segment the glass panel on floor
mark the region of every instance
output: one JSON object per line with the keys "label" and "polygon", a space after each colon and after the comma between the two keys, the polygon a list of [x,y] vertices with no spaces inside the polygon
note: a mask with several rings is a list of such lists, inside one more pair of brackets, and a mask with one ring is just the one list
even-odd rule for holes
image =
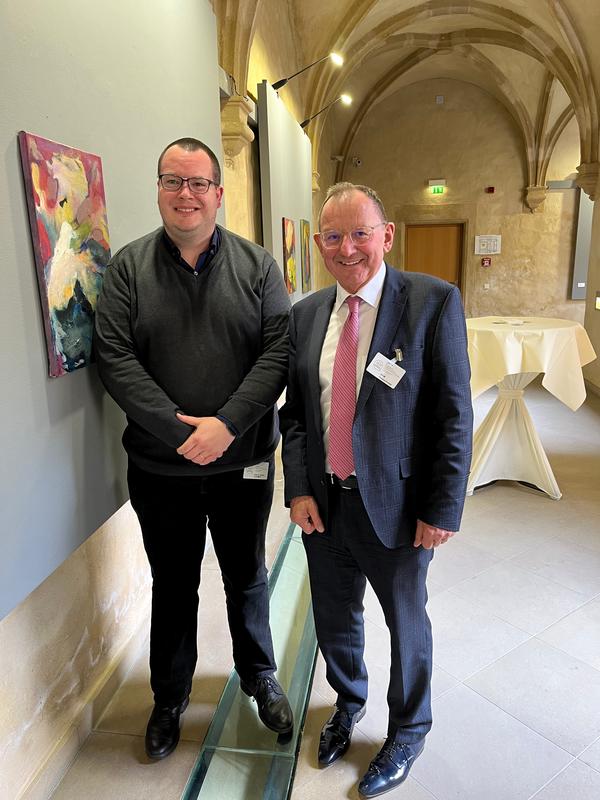
{"label": "glass panel on floor", "polygon": [[277,554],[270,576],[270,621],[278,670],[276,676],[286,692],[294,714],[294,731],[285,738],[267,729],[258,719],[255,702],[241,691],[237,674],[232,671],[221,697],[198,758],[181,800],[206,800],[213,798],[232,800],[286,800],[290,792],[311,685],[316,655],[316,638],[313,619],[306,561],[300,530],[291,524]]}

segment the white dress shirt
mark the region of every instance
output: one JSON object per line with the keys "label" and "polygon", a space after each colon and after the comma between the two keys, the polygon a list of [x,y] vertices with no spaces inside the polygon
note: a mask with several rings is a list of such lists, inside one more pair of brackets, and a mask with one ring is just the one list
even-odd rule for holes
{"label": "white dress shirt", "polygon": [[[320,357],[319,372],[321,395],[321,409],[323,428],[323,439],[325,451],[327,472],[333,472],[329,463],[329,430],[332,378],[336,350],[343,327],[349,313],[348,305],[344,302],[350,294],[338,284],[336,299],[331,314]],[[358,397],[374,330],[385,277],[385,265],[383,261],[379,269],[369,282],[360,288],[356,295],[362,299],[359,309],[359,338],[357,356],[356,392]]]}

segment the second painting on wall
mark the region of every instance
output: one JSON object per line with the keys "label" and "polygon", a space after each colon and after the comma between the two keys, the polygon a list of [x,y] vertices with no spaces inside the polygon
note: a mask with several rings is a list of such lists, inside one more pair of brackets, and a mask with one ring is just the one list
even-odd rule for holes
{"label": "second painting on wall", "polygon": [[[297,276],[298,268],[296,255],[295,236],[295,225],[293,220],[283,217],[282,219],[283,257],[284,277],[288,293],[292,294],[299,289]],[[300,223],[300,253],[301,287],[302,294],[311,290],[310,236],[310,222],[301,218]]]}
{"label": "second painting on wall", "polygon": [[302,276],[302,293],[310,291],[311,287],[311,272],[310,249],[310,224],[308,220],[300,219],[301,262]]}
{"label": "second painting on wall", "polygon": [[289,295],[297,290],[296,268],[295,241],[295,228],[293,220],[283,217],[282,222],[283,246],[283,256],[284,278]]}

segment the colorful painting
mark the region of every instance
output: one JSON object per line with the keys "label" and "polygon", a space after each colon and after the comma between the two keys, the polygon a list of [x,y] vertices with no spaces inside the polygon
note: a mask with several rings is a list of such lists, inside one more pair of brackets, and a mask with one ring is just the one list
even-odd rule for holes
{"label": "colorful painting", "polygon": [[302,293],[310,291],[311,287],[311,272],[310,249],[310,222],[301,218],[300,223],[301,264],[302,274]]}
{"label": "colorful painting", "polygon": [[295,226],[292,220],[282,217],[283,229],[283,249],[284,271],[284,277],[288,292],[290,294],[297,290],[295,246]]}
{"label": "colorful painting", "polygon": [[98,156],[21,131],[19,141],[29,214],[29,218],[46,336],[50,377],[58,377],[90,363],[94,312],[105,268],[110,258],[109,237],[101,160]]}

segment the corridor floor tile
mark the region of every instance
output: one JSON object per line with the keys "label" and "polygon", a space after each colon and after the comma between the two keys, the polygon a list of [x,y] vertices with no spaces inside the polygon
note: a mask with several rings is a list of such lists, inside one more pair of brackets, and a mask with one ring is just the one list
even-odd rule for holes
{"label": "corridor floor tile", "polygon": [[600,671],[537,639],[531,639],[464,683],[514,717],[575,757],[600,736]]}
{"label": "corridor floor tile", "polygon": [[570,764],[546,786],[533,796],[532,800],[564,800],[568,798],[574,800],[597,800],[600,796],[600,772],[576,760]]}
{"label": "corridor floor tile", "polygon": [[434,639],[434,663],[456,678],[462,680],[489,665],[528,639],[530,635],[470,602],[448,591],[436,596],[429,604],[428,611],[435,634]]}
{"label": "corridor floor tile", "polygon": [[538,638],[572,656],[579,659],[600,670],[600,598],[596,598],[570,614],[538,635]]}
{"label": "corridor floor tile", "polygon": [[506,713],[495,705],[464,686],[457,686],[432,704],[435,723],[428,737],[423,755],[415,762],[411,775],[441,800],[525,800],[569,763],[573,759],[569,754]]}
{"label": "corridor floor tile", "polygon": [[449,546],[436,549],[434,557],[429,568],[429,572],[433,581],[447,589],[452,587],[464,580],[484,572],[498,562],[498,558],[473,544],[471,539],[458,534],[449,542]]}
{"label": "corridor floor tile", "polygon": [[501,562],[474,578],[462,582],[452,587],[451,591],[459,596],[472,602],[487,613],[497,616],[515,626],[533,635],[553,624],[567,614],[582,606],[587,599],[585,594],[570,589],[548,579],[523,570],[511,563]]}
{"label": "corridor floor tile", "polygon": [[600,552],[563,539],[548,541],[543,547],[534,547],[522,553],[517,557],[508,561],[520,568],[554,581],[584,595],[588,599],[600,594]]}
{"label": "corridor floor tile", "polygon": [[143,748],[143,738],[116,734],[92,733],[86,742],[73,765],[53,795],[51,800],[123,800],[179,800],[197,754],[197,743],[181,742],[174,753],[163,761],[151,762],[146,758]]}
{"label": "corridor floor tile", "polygon": [[600,737],[579,756],[579,760],[592,767],[600,772]]}

